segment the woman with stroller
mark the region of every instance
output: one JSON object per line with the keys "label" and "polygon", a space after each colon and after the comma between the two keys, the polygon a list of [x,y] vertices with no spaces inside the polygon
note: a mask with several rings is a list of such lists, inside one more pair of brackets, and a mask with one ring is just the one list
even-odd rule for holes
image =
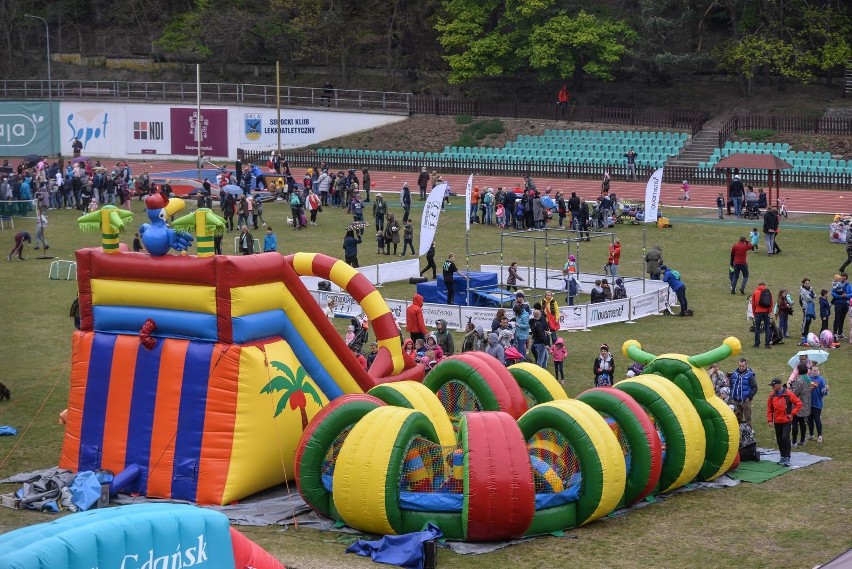
{"label": "woman with stroller", "polygon": [[599,355],[594,362],[593,369],[595,380],[595,387],[607,387],[612,385],[615,371],[614,359],[610,353],[607,344],[601,344]]}

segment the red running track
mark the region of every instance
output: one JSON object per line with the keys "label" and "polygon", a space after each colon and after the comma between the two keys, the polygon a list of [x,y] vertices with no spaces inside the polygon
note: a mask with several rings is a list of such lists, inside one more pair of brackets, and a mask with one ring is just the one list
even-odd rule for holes
{"label": "red running track", "polygon": [[[780,196],[788,198],[787,207],[790,212],[835,214],[852,212],[852,195],[842,191],[807,189],[789,189],[782,187]],[[665,206],[685,206],[701,208],[715,208],[716,198],[719,192],[726,193],[726,188],[722,186],[691,186],[691,200],[687,202],[677,199],[682,195],[680,184],[663,184],[661,203]],[[563,191],[567,197],[573,191],[588,201],[596,199],[600,192],[600,181],[551,178],[533,178],[539,191],[544,191],[548,186],[552,187],[554,197],[556,191]],[[419,172],[401,172],[371,171],[371,192],[398,191],[402,188],[403,183],[407,181],[412,191],[412,199],[416,203],[418,199],[418,189],[416,183]],[[645,183],[626,182],[612,179],[609,191],[616,193],[620,199],[644,201]],[[177,171],[192,168],[190,164],[178,162],[140,162],[130,164],[134,174],[147,170],[152,173]],[[523,185],[523,177],[488,176],[474,176],[474,183],[478,188]],[[441,177],[451,185],[453,193],[464,194],[468,175],[446,174]],[[297,180],[301,180],[307,168],[295,167],[290,169]],[[755,187],[760,187],[761,183],[754,183]]]}

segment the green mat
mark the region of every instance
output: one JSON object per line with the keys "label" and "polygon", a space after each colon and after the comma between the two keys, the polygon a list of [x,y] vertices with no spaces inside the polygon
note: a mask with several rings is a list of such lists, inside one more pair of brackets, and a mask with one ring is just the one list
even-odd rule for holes
{"label": "green mat", "polygon": [[774,462],[764,461],[759,462],[742,462],[736,470],[728,473],[729,478],[741,480],[741,481],[759,484],[765,482],[790,471],[790,468],[778,465]]}

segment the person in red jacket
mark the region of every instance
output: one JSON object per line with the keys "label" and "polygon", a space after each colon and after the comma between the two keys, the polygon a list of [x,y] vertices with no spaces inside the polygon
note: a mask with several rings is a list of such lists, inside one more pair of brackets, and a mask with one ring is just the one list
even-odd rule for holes
{"label": "person in red jacket", "polygon": [[560,114],[563,118],[567,113],[568,107],[568,103],[570,99],[570,94],[566,84],[564,84],[558,93],[558,97],[557,104]]}
{"label": "person in red jacket", "polygon": [[789,467],[791,454],[791,429],[793,418],[799,411],[802,405],[801,399],[791,391],[787,390],[780,378],[774,378],[769,384],[773,390],[770,394],[767,403],[767,420],[770,425],[774,425],[777,443],[780,451],[781,459],[777,464]]}
{"label": "person in red jacket", "polygon": [[418,339],[423,339],[425,342],[425,335],[427,331],[422,311],[423,297],[419,294],[414,294],[412,303],[406,308],[406,328],[409,333],[411,339],[414,343]]}
{"label": "person in red jacket", "polygon": [[752,245],[747,241],[746,237],[741,236],[738,242],[732,246],[730,256],[730,268],[731,294],[735,294],[735,290],[741,273],[743,278],[740,287],[740,293],[744,295],[744,290],[748,281],[749,275],[747,252],[752,250]]}
{"label": "person in red jacket", "polygon": [[751,296],[751,305],[754,317],[754,347],[760,347],[760,340],[761,326],[765,331],[765,345],[766,349],[771,349],[771,323],[770,319],[773,306],[773,301],[771,292],[766,286],[765,282],[760,282],[757,288]]}

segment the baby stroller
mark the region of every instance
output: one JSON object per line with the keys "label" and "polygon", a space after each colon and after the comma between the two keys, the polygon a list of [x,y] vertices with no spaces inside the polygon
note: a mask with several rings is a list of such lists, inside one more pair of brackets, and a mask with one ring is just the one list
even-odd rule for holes
{"label": "baby stroller", "polygon": [[758,206],[758,202],[754,201],[751,201],[746,203],[745,209],[743,215],[745,219],[750,219],[755,220],[761,218],[761,214],[760,210]]}
{"label": "baby stroller", "polygon": [[[775,321],[770,319],[770,342],[772,345],[783,344],[783,336],[779,327]],[[754,332],[755,330],[753,311],[750,300],[747,303],[747,308],[746,313],[747,319],[750,323],[750,332]],[[765,330],[764,325],[761,325],[760,334],[764,334]]]}
{"label": "baby stroller", "polygon": [[364,325],[364,323],[361,318],[353,317],[351,319],[351,323],[354,328],[355,336],[348,344],[348,347],[355,353],[361,353],[365,344],[366,344],[369,338],[367,329]]}

